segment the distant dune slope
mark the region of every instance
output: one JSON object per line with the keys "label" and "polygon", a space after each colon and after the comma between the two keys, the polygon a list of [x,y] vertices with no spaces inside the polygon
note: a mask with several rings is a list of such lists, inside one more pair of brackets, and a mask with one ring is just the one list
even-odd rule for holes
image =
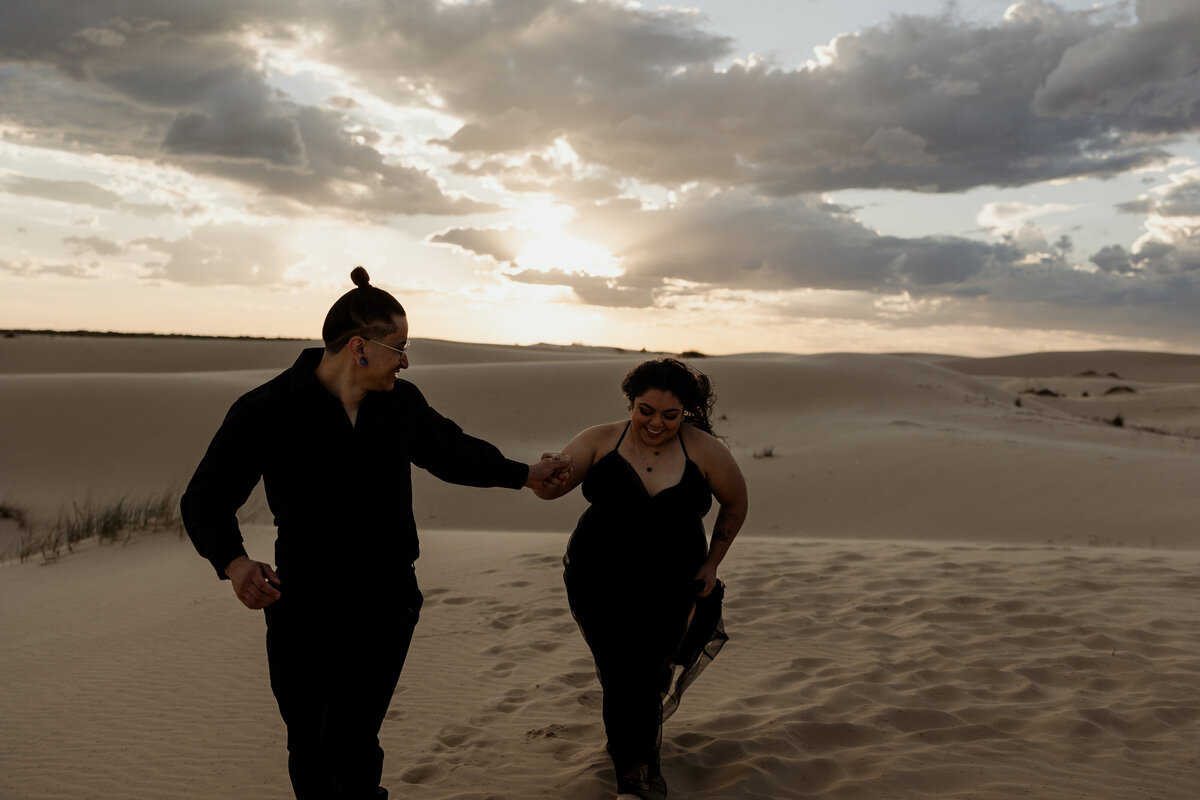
{"label": "distant dune slope", "polygon": [[[716,424],[747,474],[753,503],[746,531],[772,535],[1200,547],[1200,495],[1194,488],[1200,445],[1200,358],[1165,354],[1057,354],[1051,371],[1045,354],[982,360],[855,354],[731,356],[695,362],[714,377],[718,395]],[[156,340],[141,359],[173,368],[165,372],[132,374],[127,352],[108,364],[95,349],[86,374],[0,374],[0,501],[24,503],[45,514],[84,497],[152,496],[183,486],[232,400],[292,362],[302,343],[209,342],[210,353],[196,340]],[[515,458],[530,460],[560,447],[582,427],[623,417],[628,412],[618,387],[625,370],[645,355],[592,348],[519,348],[418,341],[409,375],[436,408]],[[442,484],[417,470],[418,521],[423,528],[515,529],[569,531],[583,506],[579,493],[551,505],[509,490],[476,490]],[[13,365],[12,350],[29,343],[2,341],[0,364]],[[193,371],[218,357],[238,370]],[[1086,369],[1111,371],[1128,380],[1078,376]],[[1126,382],[1134,391],[1104,395],[1105,387]],[[1028,393],[1049,386],[1059,397]],[[42,351],[49,360],[61,342]]]}

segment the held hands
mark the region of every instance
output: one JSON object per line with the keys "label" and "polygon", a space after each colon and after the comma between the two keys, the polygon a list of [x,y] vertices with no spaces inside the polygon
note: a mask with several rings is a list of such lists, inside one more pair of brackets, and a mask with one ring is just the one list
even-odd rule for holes
{"label": "held hands", "polygon": [[225,573],[230,579],[236,595],[247,608],[254,610],[265,608],[280,598],[281,594],[276,587],[281,583],[278,576],[269,564],[250,560],[247,556],[239,556],[224,569]]}
{"label": "held hands", "polygon": [[529,473],[525,486],[537,491],[558,489],[565,485],[571,473],[571,459],[569,455],[558,453],[544,453],[540,461],[530,466]]}

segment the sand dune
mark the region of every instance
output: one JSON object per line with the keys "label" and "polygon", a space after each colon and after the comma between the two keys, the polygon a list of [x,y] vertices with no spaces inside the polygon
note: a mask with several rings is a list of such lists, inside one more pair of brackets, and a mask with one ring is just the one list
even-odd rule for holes
{"label": "sand dune", "polygon": [[[752,513],[724,568],[730,642],[666,727],[663,754],[674,797],[763,798],[1191,798],[1200,779],[1195,743],[1200,733],[1200,495],[1195,490],[1200,442],[1200,358],[1155,353],[1061,353],[984,360],[928,355],[749,355],[705,359],[719,392],[717,425],[748,475]],[[282,726],[267,684],[261,616],[243,609],[183,539],[163,534],[134,537],[123,546],[88,544],[54,563],[0,564],[0,739],[0,798],[288,797]],[[566,608],[559,559],[582,501],[578,495],[548,505],[525,493],[446,486],[417,472],[417,512],[424,548],[418,571],[428,601],[384,734],[385,778],[397,796],[435,800],[611,797],[592,662]],[[71,503],[157,495],[182,487],[232,399],[290,364],[302,343],[22,337],[0,341],[0,502],[45,521]],[[557,448],[585,425],[624,416],[619,378],[644,355],[600,349],[417,342],[409,375],[438,409],[519,459]],[[250,551],[269,558],[272,530],[249,526]],[[0,550],[10,550],[16,523],[0,518]]]}
{"label": "sand dune", "polygon": [[[0,374],[194,372],[264,369],[280,370],[292,364],[300,348],[321,345],[319,340],[210,339],[181,337],[95,336],[64,336],[26,334],[0,341]],[[492,363],[498,361],[551,360],[612,356],[614,349],[577,346],[534,345],[525,347],[415,339],[410,352],[426,363]]]}
{"label": "sand dune", "polygon": [[1103,377],[1114,377],[1138,381],[1168,383],[1175,382],[1194,383],[1200,367],[1200,355],[1130,351],[1086,351],[1082,352],[1049,352],[987,358],[959,358],[949,357],[933,359],[938,363],[964,373],[978,375],[1027,377],[1034,378],[1078,376],[1093,373]]}
{"label": "sand dune", "polygon": [[[1171,383],[1135,382],[1133,394],[1104,395],[1112,380],[1072,377],[1081,363],[1106,370],[1104,358],[1074,354],[1071,375],[1053,380],[965,375],[961,358],[952,369],[915,357],[834,354],[814,356],[735,356],[703,360],[719,391],[717,431],[725,436],[748,476],[755,504],[750,526],[756,533],[834,537],[1097,543],[1118,545],[1188,547],[1195,543],[1200,497],[1193,489],[1196,458],[1200,451],[1200,366],[1187,383],[1180,364],[1197,362],[1178,356]],[[274,367],[249,370],[133,373],[0,374],[0,440],[9,456],[0,468],[0,501],[22,503],[44,517],[52,517],[63,504],[159,494],[183,487],[230,402],[290,363],[299,347],[293,342]],[[561,446],[581,428],[625,414],[619,379],[643,354],[588,351],[566,360],[563,348],[519,348],[520,359],[470,361],[490,346],[445,344],[446,363],[433,361],[433,342],[407,373],[435,407],[517,459],[530,460]],[[418,475],[417,512],[421,527],[564,531],[583,508],[577,495],[549,507],[507,490],[470,491]],[[1123,372],[1137,374],[1135,354],[1121,354]],[[1065,393],[1056,399],[1023,392],[1042,387]],[[70,349],[71,340],[40,343]],[[1126,426],[1118,428],[1107,422],[1119,414]],[[1163,360],[1159,354],[1143,354],[1152,364]]]}
{"label": "sand dune", "polygon": [[[1191,798],[1200,775],[1194,744],[1200,734],[1200,554],[1153,551],[826,541],[748,536],[738,541],[724,574],[730,593],[725,621],[733,639],[666,726],[663,753],[674,796],[726,800],[753,798],[1090,798]],[[260,614],[244,610],[177,538],[159,535],[126,546],[92,548],[48,567],[27,564],[5,568],[0,734],[6,755],[0,791],[2,797],[176,798],[287,797],[283,733],[267,686]],[[598,690],[588,653],[567,611],[558,564],[565,538],[547,534],[428,532],[419,571],[427,599],[410,658],[384,729],[385,781],[399,797],[444,800],[503,798],[610,798],[612,777],[602,745]],[[269,548],[269,530],[253,530],[252,547]]]}

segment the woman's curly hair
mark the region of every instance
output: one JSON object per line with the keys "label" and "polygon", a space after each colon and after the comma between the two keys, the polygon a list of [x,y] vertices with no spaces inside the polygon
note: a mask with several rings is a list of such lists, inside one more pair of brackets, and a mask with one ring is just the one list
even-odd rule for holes
{"label": "woman's curly hair", "polygon": [[620,387],[630,403],[648,391],[654,389],[674,394],[683,404],[683,420],[694,427],[712,435],[711,415],[715,400],[711,379],[700,371],[674,358],[666,357],[643,362],[632,368],[626,375]]}

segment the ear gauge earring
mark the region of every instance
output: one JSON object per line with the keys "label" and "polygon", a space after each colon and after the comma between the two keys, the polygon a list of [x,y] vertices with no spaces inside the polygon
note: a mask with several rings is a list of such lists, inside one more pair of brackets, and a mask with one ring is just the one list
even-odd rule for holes
{"label": "ear gauge earring", "polygon": [[368,363],[365,357],[360,357],[359,360],[360,365],[364,366],[364,367],[368,365]]}

